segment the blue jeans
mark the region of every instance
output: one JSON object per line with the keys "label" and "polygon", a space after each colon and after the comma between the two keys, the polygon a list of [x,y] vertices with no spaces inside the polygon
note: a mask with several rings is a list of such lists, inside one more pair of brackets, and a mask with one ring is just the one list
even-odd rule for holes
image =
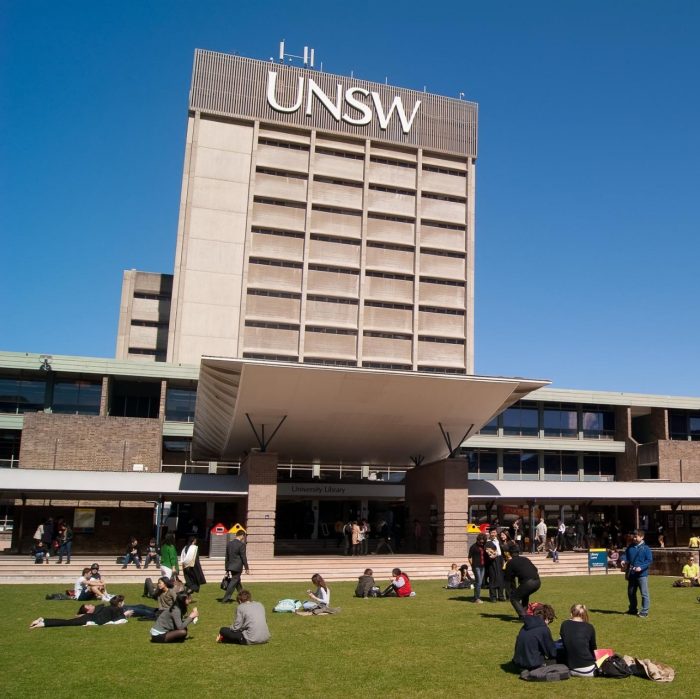
{"label": "blue jeans", "polygon": [[638,577],[629,576],[628,585],[629,613],[637,613],[637,590],[641,592],[642,607],[639,613],[645,616],[649,614],[649,581],[648,576]]}
{"label": "blue jeans", "polygon": [[474,590],[474,599],[480,599],[481,590],[483,585],[485,574],[485,568],[479,567],[473,567],[474,577],[475,577]]}
{"label": "blue jeans", "polygon": [[62,543],[59,547],[58,552],[58,563],[61,563],[64,555],[66,556],[68,564],[70,562],[72,550],[72,541],[67,541]]}

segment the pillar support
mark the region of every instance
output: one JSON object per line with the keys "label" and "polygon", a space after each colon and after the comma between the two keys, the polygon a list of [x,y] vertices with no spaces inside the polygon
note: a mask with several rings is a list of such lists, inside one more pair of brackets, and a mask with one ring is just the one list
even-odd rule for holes
{"label": "pillar support", "polygon": [[274,557],[275,516],[277,501],[277,477],[278,457],[277,453],[253,451],[246,458],[241,465],[241,475],[247,477],[248,483],[248,493],[246,509],[247,553],[252,562],[256,559],[268,559]]}

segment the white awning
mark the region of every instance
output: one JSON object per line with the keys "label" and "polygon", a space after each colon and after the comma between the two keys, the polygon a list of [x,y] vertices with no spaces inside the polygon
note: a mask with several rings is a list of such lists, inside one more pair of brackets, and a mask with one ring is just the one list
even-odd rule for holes
{"label": "white awning", "polygon": [[637,502],[647,504],[681,504],[700,503],[700,483],[685,482],[681,483],[640,481],[614,482],[593,481],[589,482],[529,481],[503,481],[469,480],[469,502],[483,502],[494,501],[502,504],[507,502],[525,504],[530,500],[538,504],[548,503],[583,503],[631,505]]}
{"label": "white awning", "polygon": [[35,498],[57,498],[153,500],[162,497],[166,499],[208,500],[225,499],[246,495],[248,491],[247,480],[243,477],[208,474],[156,473],[26,469],[0,469],[0,497],[18,497],[24,495]]}
{"label": "white awning", "polygon": [[429,462],[446,457],[450,451],[441,430],[442,426],[454,450],[467,434],[473,434],[495,415],[547,382],[514,378],[488,377],[374,370],[204,357],[201,365],[192,449],[194,459],[231,461],[258,447],[278,453],[281,458],[309,463],[316,460],[328,463],[410,464],[413,457]]}

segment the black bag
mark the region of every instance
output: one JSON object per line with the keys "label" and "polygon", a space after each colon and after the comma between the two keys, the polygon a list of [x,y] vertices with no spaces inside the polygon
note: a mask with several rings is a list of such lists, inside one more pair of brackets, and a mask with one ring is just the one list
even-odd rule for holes
{"label": "black bag", "polygon": [[601,663],[598,674],[602,677],[620,679],[630,677],[632,673],[631,669],[620,655],[616,654],[608,657]]}
{"label": "black bag", "polygon": [[570,672],[568,667],[563,664],[553,664],[543,666],[529,671],[525,669],[520,675],[520,679],[527,681],[540,681],[545,682],[566,680],[570,678]]}
{"label": "black bag", "polygon": [[222,580],[220,584],[220,588],[225,591],[227,589],[231,579],[231,572],[227,571]]}

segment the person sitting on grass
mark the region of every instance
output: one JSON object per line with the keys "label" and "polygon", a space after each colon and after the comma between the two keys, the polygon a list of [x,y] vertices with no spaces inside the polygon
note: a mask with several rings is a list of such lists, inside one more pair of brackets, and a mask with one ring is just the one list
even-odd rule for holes
{"label": "person sitting on grass", "polygon": [[589,622],[588,610],[584,604],[574,604],[570,610],[570,619],[566,620],[561,624],[560,633],[566,658],[566,662],[572,676],[583,677],[594,677],[596,668],[595,652],[597,648],[595,629]]}
{"label": "person sitting on grass", "polygon": [[690,581],[690,586],[700,586],[700,571],[696,556],[693,554],[689,554],[687,561],[682,570],[683,579],[689,581]]}
{"label": "person sitting on grass", "polygon": [[74,587],[74,599],[78,601],[84,601],[96,599],[104,599],[106,595],[106,589],[102,582],[91,577],[91,568],[84,568],[81,575],[76,581]]}
{"label": "person sitting on grass", "polygon": [[407,597],[414,596],[411,586],[409,576],[398,568],[394,568],[392,571],[392,579],[388,586],[380,595],[383,597],[393,596],[402,597]]}
{"label": "person sitting on grass", "polygon": [[372,591],[376,589],[375,582],[373,575],[373,571],[370,567],[364,570],[364,574],[358,577],[358,583],[356,587],[355,593],[355,597],[366,598],[377,595],[372,595]]}
{"label": "person sitting on grass", "polygon": [[124,597],[116,594],[107,605],[82,604],[78,610],[78,615],[69,619],[56,619],[39,617],[31,623],[30,629],[49,627],[68,626],[103,625],[109,623],[115,624],[120,623],[126,623],[128,617],[132,616],[133,612],[123,609]]}
{"label": "person sitting on grass", "polygon": [[158,643],[168,643],[183,642],[187,636],[187,627],[192,623],[196,623],[199,615],[196,607],[188,615],[188,605],[192,602],[189,593],[183,591],[178,593],[172,606],[159,614],[156,622],[150,631],[151,642]]}
{"label": "person sitting on grass", "polygon": [[529,671],[547,664],[548,659],[552,661],[556,658],[556,647],[549,626],[556,617],[554,610],[550,605],[544,604],[535,610],[532,616],[522,616],[523,626],[517,635],[514,652],[513,662],[522,668]]}
{"label": "person sitting on grass", "polygon": [[270,633],[267,625],[264,606],[260,603],[253,601],[251,593],[243,588],[237,595],[238,606],[234,622],[231,627],[221,627],[216,642],[223,643],[231,643],[243,645],[250,645],[266,643],[270,638]]}
{"label": "person sitting on grass", "polygon": [[474,586],[474,579],[469,573],[469,567],[466,563],[461,565],[459,569],[460,573],[460,582],[458,587],[462,589],[472,589]]}
{"label": "person sitting on grass", "polygon": [[309,611],[319,608],[330,606],[330,591],[322,576],[317,573],[312,576],[311,581],[317,588],[315,593],[308,589],[307,594],[311,601],[305,602],[303,604],[304,610]]}
{"label": "person sitting on grass", "polygon": [[446,589],[458,589],[460,585],[461,576],[460,571],[456,563],[452,563],[450,569],[447,574],[447,582]]}

